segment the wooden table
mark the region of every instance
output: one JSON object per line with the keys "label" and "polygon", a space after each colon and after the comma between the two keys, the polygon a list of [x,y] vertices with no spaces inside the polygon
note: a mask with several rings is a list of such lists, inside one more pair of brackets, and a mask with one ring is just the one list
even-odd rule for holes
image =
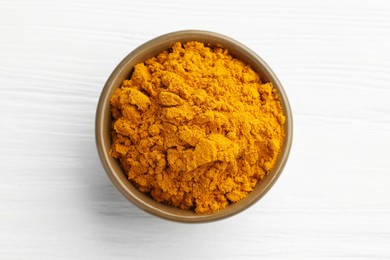
{"label": "wooden table", "polygon": [[[91,1],[10,1],[2,0],[0,7],[0,259],[273,259],[322,259],[327,258],[374,259],[390,259],[390,6],[388,1],[218,1]],[[219,222],[195,225],[173,223],[148,215],[128,202],[113,186],[106,176],[97,156],[94,138],[94,117],[99,94],[110,73],[123,57],[140,44],[158,35],[182,29],[199,29],[215,31],[230,36],[247,45],[265,59],[279,77],[290,99],[294,117],[294,141],[289,161],[280,179],[269,193],[257,204],[241,214]]]}

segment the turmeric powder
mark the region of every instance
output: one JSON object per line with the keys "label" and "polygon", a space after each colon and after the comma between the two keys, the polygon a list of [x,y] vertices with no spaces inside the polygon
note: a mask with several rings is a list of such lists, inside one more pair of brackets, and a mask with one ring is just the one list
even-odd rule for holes
{"label": "turmeric powder", "polygon": [[112,157],[117,158],[128,178],[140,191],[148,194],[157,201],[184,209],[193,209],[197,213],[210,213],[224,208],[233,203],[245,198],[276,164],[284,139],[284,130],[285,118],[277,91],[270,83],[262,83],[258,74],[248,65],[230,55],[227,50],[219,47],[211,48],[199,42],[173,43],[171,50],[162,52],[158,56],[136,65],[130,79],[123,82],[122,86],[112,94],[111,105],[113,120],[113,144],[110,152]]}

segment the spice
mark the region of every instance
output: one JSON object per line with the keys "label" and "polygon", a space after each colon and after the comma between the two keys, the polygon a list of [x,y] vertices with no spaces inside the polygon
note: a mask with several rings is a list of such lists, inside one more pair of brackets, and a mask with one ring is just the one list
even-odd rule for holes
{"label": "spice", "polygon": [[193,209],[198,213],[214,212],[246,197],[275,165],[284,140],[284,128],[285,118],[276,89],[269,83],[262,83],[258,74],[241,61],[230,56],[227,50],[222,48],[210,48],[199,42],[188,42],[184,44],[178,42],[173,44],[171,50],[163,52],[157,56],[135,66],[131,79],[125,80],[120,88],[116,89],[111,99],[113,122],[113,143],[110,156],[118,159],[129,180],[142,192],[147,193],[157,201],[184,209]]}

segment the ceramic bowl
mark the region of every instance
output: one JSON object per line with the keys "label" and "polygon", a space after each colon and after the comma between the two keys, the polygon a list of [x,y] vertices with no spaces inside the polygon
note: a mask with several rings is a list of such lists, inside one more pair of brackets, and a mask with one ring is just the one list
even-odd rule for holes
{"label": "ceramic bowl", "polygon": [[[189,223],[198,222],[206,222],[218,220],[234,215],[246,209],[261,199],[270,189],[280,176],[288,158],[289,153],[292,142],[292,116],[290,106],[284,90],[278,79],[269,66],[256,53],[237,41],[226,36],[212,32],[193,30],[185,30],[166,34],[153,39],[143,44],[134,50],[124,58],[114,70],[108,79],[102,91],[98,104],[96,116],[96,140],[98,152],[102,163],[108,175],[115,186],[127,199],[142,209],[154,215],[170,220]],[[112,127],[110,107],[110,98],[116,88],[120,87],[123,80],[130,78],[135,64],[146,61],[148,59],[157,55],[163,51],[169,49],[173,43],[178,41],[182,42],[193,41],[198,41],[206,43],[212,46],[221,46],[227,49],[232,56],[241,60],[252,67],[260,76],[263,82],[272,82],[279,94],[286,118],[285,131],[285,141],[278,162],[274,168],[262,181],[258,183],[253,191],[244,199],[236,203],[231,204],[226,208],[217,212],[208,214],[197,214],[190,210],[185,210],[173,207],[157,202],[150,197],[137,190],[127,178],[116,159],[110,157],[109,153],[112,141],[111,138]]]}

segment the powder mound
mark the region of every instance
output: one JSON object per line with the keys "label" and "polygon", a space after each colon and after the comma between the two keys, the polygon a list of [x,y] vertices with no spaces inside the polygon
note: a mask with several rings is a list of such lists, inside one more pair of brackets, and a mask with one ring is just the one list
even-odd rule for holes
{"label": "powder mound", "polygon": [[179,42],[172,45],[171,50],[163,52],[157,56],[135,66],[134,71],[130,79],[123,82],[122,86],[115,91],[111,99],[113,126],[111,156],[118,159],[129,180],[142,192],[147,193],[157,201],[184,209],[192,209],[199,213],[210,213],[224,208],[246,197],[253,189],[276,164],[284,139],[284,127],[285,119],[279,97],[272,83],[262,83],[258,74],[241,61],[230,56],[227,50],[222,48],[210,48],[199,42],[188,42],[184,44]]}

